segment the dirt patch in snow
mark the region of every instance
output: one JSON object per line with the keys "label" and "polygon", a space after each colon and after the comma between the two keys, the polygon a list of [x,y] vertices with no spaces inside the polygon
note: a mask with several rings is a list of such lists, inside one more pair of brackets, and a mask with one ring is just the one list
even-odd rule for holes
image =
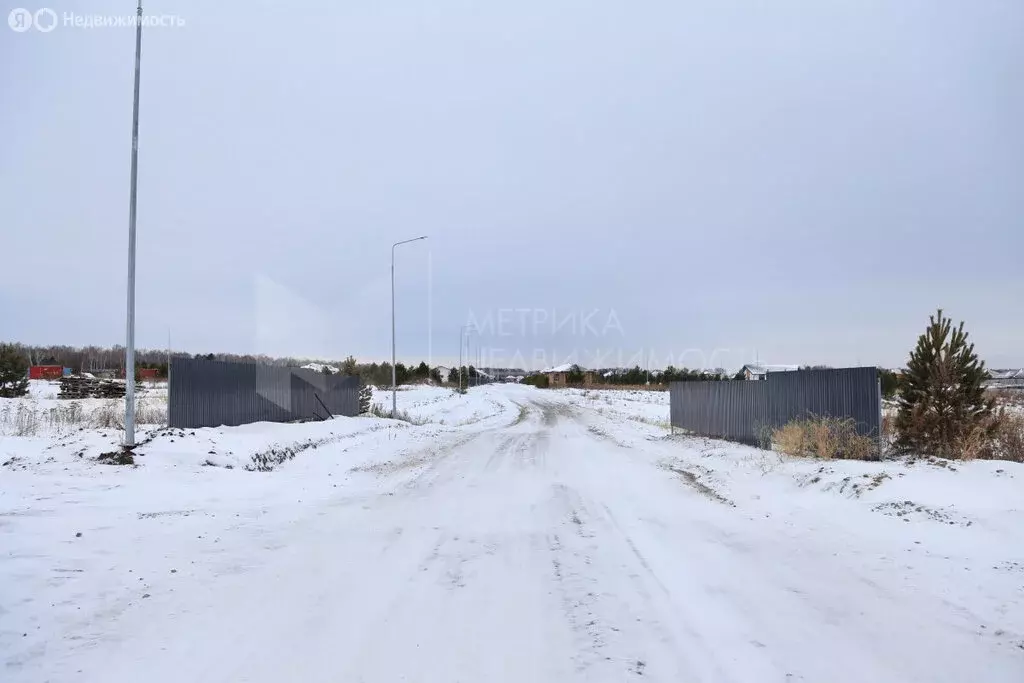
{"label": "dirt patch in snow", "polygon": [[[832,491],[851,498],[859,498],[865,493],[875,490],[892,477],[886,471],[876,473],[865,473],[858,476],[851,475],[843,477],[840,481],[830,481],[823,484],[822,491]],[[834,470],[830,467],[822,466],[812,475],[805,475],[797,479],[799,486],[804,487],[822,483]]]}
{"label": "dirt patch in snow", "polygon": [[588,425],[587,430],[588,432],[598,438],[622,448],[629,448],[628,444],[624,443],[612,434],[595,425]]}
{"label": "dirt patch in snow", "polygon": [[[376,431],[384,427],[380,425],[376,425],[365,431],[331,436],[318,439],[312,439],[287,445],[276,444],[263,451],[253,454],[250,463],[245,465],[245,469],[251,471],[269,472],[279,465],[294,458],[301,452],[312,449],[316,449],[322,446],[337,443],[364,435],[369,432]],[[205,464],[211,465],[216,464],[208,460]],[[214,456],[215,451],[209,453]]]}
{"label": "dirt patch in snow", "polygon": [[943,524],[965,527],[971,526],[973,522],[961,515],[952,508],[933,508],[906,500],[904,501],[892,501],[874,506],[871,510],[893,517],[900,518],[905,522],[924,519]]}
{"label": "dirt patch in snow", "polygon": [[429,464],[434,459],[422,454],[403,459],[369,463],[353,467],[348,471],[356,473],[371,473],[380,476],[387,476],[406,469],[411,469]]}
{"label": "dirt patch in snow", "polygon": [[183,516],[188,516],[196,510],[171,510],[167,511],[161,511],[142,513],[137,514],[138,519],[144,519],[164,517]]}
{"label": "dirt patch in snow", "polygon": [[702,481],[696,473],[671,463],[660,463],[661,467],[675,474],[685,483],[699,493],[715,501],[732,507],[736,506],[734,502],[719,493],[714,489]]}

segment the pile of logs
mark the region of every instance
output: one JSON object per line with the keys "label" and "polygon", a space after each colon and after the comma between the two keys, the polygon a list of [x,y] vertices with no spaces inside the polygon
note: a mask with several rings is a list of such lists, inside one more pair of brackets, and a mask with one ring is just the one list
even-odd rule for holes
{"label": "pile of logs", "polygon": [[126,384],[122,381],[71,376],[60,379],[60,391],[58,397],[60,399],[113,398],[124,398],[126,390]]}

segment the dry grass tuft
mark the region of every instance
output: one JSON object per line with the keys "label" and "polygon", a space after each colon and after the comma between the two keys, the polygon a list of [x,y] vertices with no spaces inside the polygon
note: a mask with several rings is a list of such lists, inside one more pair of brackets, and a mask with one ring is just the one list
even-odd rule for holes
{"label": "dry grass tuft", "polygon": [[829,460],[834,459],[879,460],[877,439],[856,433],[856,423],[851,419],[843,419],[813,416],[805,419],[794,420],[775,430],[772,435],[773,444],[780,452],[797,457],[812,457]]}
{"label": "dry grass tuft", "polygon": [[[11,436],[34,436],[52,434],[61,435],[84,429],[99,429],[103,428],[124,429],[124,399],[107,399],[98,404],[74,400],[62,401],[48,407],[32,399],[3,401],[0,405],[0,435]],[[165,402],[141,399],[136,402],[136,424],[163,425],[167,423],[167,406]]]}
{"label": "dry grass tuft", "polygon": [[995,436],[987,452],[980,457],[1024,463],[1024,414],[1016,412],[1001,411],[997,418],[997,424]]}
{"label": "dry grass tuft", "polygon": [[427,424],[428,420],[425,418],[413,417],[406,411],[400,409],[392,416],[390,408],[386,408],[383,404],[375,403],[371,405],[367,414],[371,416],[402,421],[419,426]]}

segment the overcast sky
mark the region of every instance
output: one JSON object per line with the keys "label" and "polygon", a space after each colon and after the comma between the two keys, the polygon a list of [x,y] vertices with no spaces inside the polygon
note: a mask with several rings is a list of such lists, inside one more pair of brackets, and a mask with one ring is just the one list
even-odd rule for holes
{"label": "overcast sky", "polygon": [[[587,366],[634,364],[736,367],[744,362],[900,365],[937,306],[964,321],[990,366],[1024,365],[1024,4],[1020,0],[526,1],[245,2],[153,0],[145,13],[179,16],[185,25],[147,28],[143,36],[138,215],[137,342],[186,350],[371,359],[390,357],[390,247],[397,240],[428,233],[428,241],[398,247],[396,288],[398,357],[445,363],[458,353],[459,325],[476,322],[482,329],[474,343],[491,351],[494,364],[546,365],[574,359]],[[0,339],[36,343],[123,344],[134,30],[63,25],[65,15],[131,16],[133,2],[48,2],[60,19],[52,32],[0,30]],[[28,0],[2,0],[3,14],[24,5]]]}

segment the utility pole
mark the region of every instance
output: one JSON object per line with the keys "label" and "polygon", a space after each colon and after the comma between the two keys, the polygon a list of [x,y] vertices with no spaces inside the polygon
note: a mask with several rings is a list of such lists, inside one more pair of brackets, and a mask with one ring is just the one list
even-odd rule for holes
{"label": "utility pole", "polygon": [[394,418],[397,413],[396,354],[395,329],[395,248],[400,245],[427,239],[427,235],[405,240],[394,243],[392,247],[391,264],[392,334],[392,410],[391,417]]}
{"label": "utility pole", "polygon": [[129,241],[127,297],[126,350],[125,369],[126,390],[125,399],[125,448],[133,448],[135,444],[135,376],[135,340],[135,286],[137,191],[138,141],[140,86],[142,22],[143,9],[141,0],[138,0],[137,12],[132,140],[130,179]]}

